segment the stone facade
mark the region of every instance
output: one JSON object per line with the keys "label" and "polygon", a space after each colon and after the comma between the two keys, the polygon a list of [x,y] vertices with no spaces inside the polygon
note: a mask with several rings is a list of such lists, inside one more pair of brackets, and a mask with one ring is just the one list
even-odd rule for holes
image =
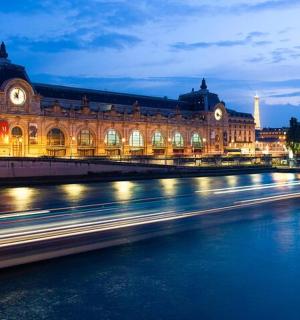
{"label": "stone facade", "polygon": [[208,91],[204,79],[199,90],[180,96],[178,100],[117,93],[86,89],[81,89],[50,85],[32,84],[24,68],[13,64],[3,54],[0,58],[0,156],[54,156],[71,157],[133,155],[166,156],[184,156],[214,154],[222,154],[229,148],[244,148],[249,154],[254,153],[255,143],[255,126],[253,117],[249,114],[236,112],[227,108],[224,103],[219,100],[218,96]]}

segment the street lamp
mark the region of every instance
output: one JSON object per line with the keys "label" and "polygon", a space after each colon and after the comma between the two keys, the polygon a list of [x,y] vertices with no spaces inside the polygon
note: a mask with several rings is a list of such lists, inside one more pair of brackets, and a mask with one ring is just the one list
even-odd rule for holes
{"label": "street lamp", "polygon": [[121,157],[123,155],[124,157],[124,146],[126,139],[124,137],[121,139],[122,143],[122,154]]}
{"label": "street lamp", "polygon": [[207,139],[205,138],[203,138],[203,141],[205,153],[207,153],[206,147],[206,143]]}
{"label": "street lamp", "polygon": [[70,145],[70,157],[72,160],[73,154],[73,142],[75,141],[75,137],[73,136],[71,136],[70,142],[71,140]]}

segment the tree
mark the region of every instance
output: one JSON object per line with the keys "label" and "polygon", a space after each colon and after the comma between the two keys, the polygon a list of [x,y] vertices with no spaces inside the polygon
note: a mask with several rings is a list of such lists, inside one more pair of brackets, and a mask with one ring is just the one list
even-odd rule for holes
{"label": "tree", "polygon": [[300,153],[300,123],[298,122],[296,118],[292,117],[290,121],[290,127],[288,130],[287,134],[287,138],[286,143],[287,141],[287,146],[292,150],[293,154],[297,154]]}

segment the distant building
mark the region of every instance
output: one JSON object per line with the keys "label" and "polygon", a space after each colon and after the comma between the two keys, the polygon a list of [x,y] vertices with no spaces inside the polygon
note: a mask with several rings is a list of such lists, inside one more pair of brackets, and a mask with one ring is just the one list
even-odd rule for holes
{"label": "distant building", "polygon": [[260,130],[256,130],[256,155],[263,154],[268,154],[274,156],[280,156],[287,155],[288,151],[286,145],[286,141],[288,128],[264,128]]}
{"label": "distant building", "polygon": [[247,153],[254,153],[255,145],[255,130],[254,119],[251,114],[238,112],[228,108],[219,99],[218,95],[209,91],[203,78],[200,89],[181,95],[176,99],[170,99],[139,95],[46,84],[32,83],[24,67],[14,64],[9,59],[3,42],[0,48],[0,156],[44,156],[70,157],[111,156],[120,155],[133,156],[137,155],[188,156],[199,154],[223,154],[231,148],[238,148]]}

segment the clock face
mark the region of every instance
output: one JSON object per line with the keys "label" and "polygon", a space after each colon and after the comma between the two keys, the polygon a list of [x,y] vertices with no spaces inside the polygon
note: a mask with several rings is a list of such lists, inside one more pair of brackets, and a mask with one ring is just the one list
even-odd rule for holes
{"label": "clock face", "polygon": [[16,88],[12,88],[10,92],[10,99],[13,104],[17,105],[21,105],[25,103],[26,99],[26,95],[25,91],[22,88],[18,87],[14,87]]}
{"label": "clock face", "polygon": [[218,108],[217,108],[214,113],[215,119],[219,121],[220,120],[222,119],[222,109]]}

